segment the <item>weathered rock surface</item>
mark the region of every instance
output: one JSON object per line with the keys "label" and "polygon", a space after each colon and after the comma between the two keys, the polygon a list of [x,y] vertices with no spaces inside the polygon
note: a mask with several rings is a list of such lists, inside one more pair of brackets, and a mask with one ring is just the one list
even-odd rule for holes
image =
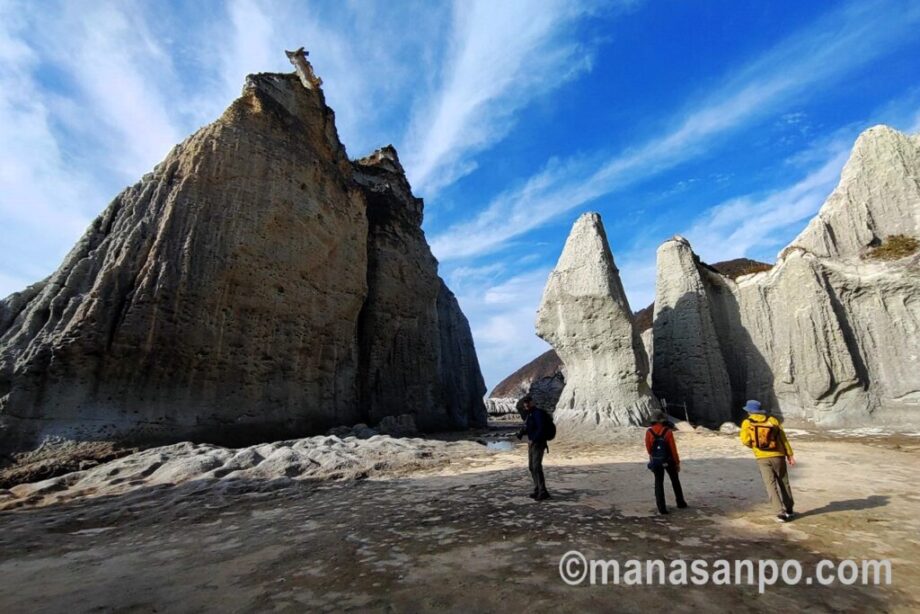
{"label": "weathered rock surface", "polygon": [[687,403],[691,418],[706,422],[722,422],[725,409],[731,407],[731,390],[727,371],[714,325],[708,294],[689,243],[681,237],[675,237],[658,247],[653,343],[653,389],[658,397],[668,402]]}
{"label": "weathered rock surface", "polygon": [[372,474],[408,471],[448,463],[453,459],[486,453],[486,446],[470,441],[446,442],[434,440],[407,438],[395,439],[385,435],[372,434],[368,438],[323,436],[261,444],[237,449],[187,442],[143,450],[86,470],[77,471],[38,482],[16,485],[6,490],[0,489],[0,509],[13,509],[29,505],[41,505],[99,495],[111,496],[144,488],[171,488],[195,480],[204,488],[214,486],[216,482],[235,483],[258,483],[269,489],[282,487],[292,480],[325,480],[362,478]]}
{"label": "weathered rock surface", "polygon": [[[469,331],[456,303],[444,302],[444,289],[420,228],[422,202],[412,196],[392,148],[352,164],[337,137],[333,112],[326,106],[321,89],[305,89],[295,75],[261,74],[248,77],[242,94],[219,119],[174,148],[161,164],[110,204],[50,278],[2,301],[0,310],[0,448],[27,448],[52,435],[71,439],[257,441],[321,432],[332,426],[410,413],[423,429],[454,428],[485,419],[482,382]],[[478,404],[454,393],[473,389],[481,387]]]}
{"label": "weathered rock surface", "polygon": [[355,163],[355,179],[364,190],[369,228],[367,274],[368,295],[358,323],[360,403],[366,421],[375,424],[386,416],[408,413],[417,417],[418,426],[425,430],[453,427],[462,428],[483,423],[484,408],[482,398],[485,392],[472,344],[469,328],[455,300],[441,295],[446,289],[438,276],[438,265],[430,250],[421,227],[423,212],[422,200],[414,197],[394,147],[388,146]]}
{"label": "weathered rock surface", "polygon": [[520,399],[527,395],[533,396],[536,406],[551,410],[556,407],[565,384],[564,366],[556,351],[551,349],[545,352],[504,379],[491,392],[487,401],[487,410],[490,415],[499,416],[510,414],[516,416],[518,411],[517,404]]}
{"label": "weathered rock surface", "polygon": [[437,302],[440,342],[439,368],[443,385],[443,397],[450,423],[456,427],[480,427],[487,425],[487,417],[483,400],[486,390],[475,349],[469,322],[463,313],[455,296],[441,279]]}
{"label": "weathered rock surface", "polygon": [[892,235],[902,234],[920,238],[920,135],[907,135],[881,124],[867,130],[859,136],[849,159],[842,172],[840,183],[817,215],[791,244],[820,257],[840,257],[858,255],[866,246]]}
{"label": "weathered rock surface", "polygon": [[886,128],[874,128],[861,136],[837,188],[808,228],[782,255],[772,269],[733,280],[698,262],[685,239],[670,240],[659,249],[654,346],[653,388],[660,397],[689,404],[691,418],[713,427],[737,417],[745,398],[758,398],[787,417],[800,418],[827,425],[906,424],[916,420],[920,400],[920,254],[892,262],[863,261],[859,255],[881,233],[916,231],[914,221],[920,210],[920,192],[915,191],[920,170],[920,157],[911,157],[904,144],[917,141]]}
{"label": "weathered rock surface", "polygon": [[592,427],[643,424],[659,405],[647,386],[648,361],[615,265],[600,217],[597,213],[586,213],[575,222],[556,267],[549,277],[537,315],[537,334],[551,344],[566,366],[566,384],[556,408],[556,418],[560,425]]}

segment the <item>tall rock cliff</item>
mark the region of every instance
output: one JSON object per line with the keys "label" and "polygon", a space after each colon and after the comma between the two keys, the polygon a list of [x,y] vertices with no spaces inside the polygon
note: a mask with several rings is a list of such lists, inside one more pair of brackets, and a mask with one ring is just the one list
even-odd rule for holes
{"label": "tall rock cliff", "polygon": [[[49,435],[88,439],[240,441],[294,436],[394,413],[413,413],[424,428],[449,428],[484,419],[484,407],[463,398],[463,411],[449,410],[448,390],[474,388],[481,382],[468,327],[456,335],[461,341],[443,349],[440,339],[463,318],[455,304],[445,311],[438,303],[443,286],[420,228],[422,202],[413,197],[391,148],[352,164],[346,155],[320,88],[305,88],[295,75],[263,74],[249,76],[242,94],[217,121],[193,134],[142,180],[115,198],[50,278],[0,302],[0,438],[7,449],[32,445]],[[467,368],[461,372],[444,372],[451,351]],[[407,353],[403,337],[425,346]],[[403,387],[404,399],[394,398],[394,388]]]}
{"label": "tall rock cliff", "polygon": [[720,349],[706,289],[689,243],[680,236],[661,244],[657,252],[657,270],[652,342],[653,354],[653,388],[657,396],[667,401],[685,403],[697,420],[717,423],[725,408],[731,405],[731,389],[723,355]]}
{"label": "tall rock cliff", "polygon": [[597,213],[586,213],[575,222],[558,262],[547,282],[537,316],[537,334],[551,344],[565,365],[567,382],[556,407],[557,421],[568,426],[593,428],[644,423],[658,406],[647,385],[648,361],[615,265],[600,217]]}
{"label": "tall rock cliff", "polygon": [[[917,179],[920,175],[920,139],[878,126],[861,135],[842,174],[840,184],[802,234],[781,255],[773,269],[732,279],[699,262],[686,241],[668,241],[659,250],[654,337],[653,389],[661,396],[690,404],[691,417],[710,426],[737,416],[745,398],[758,398],[787,417],[801,418],[826,425],[909,424],[916,420],[920,402],[920,254],[910,254],[891,262],[872,260],[872,246],[884,241],[892,233],[920,237],[916,220],[920,210]],[[680,369],[682,361],[693,361],[697,366]]]}

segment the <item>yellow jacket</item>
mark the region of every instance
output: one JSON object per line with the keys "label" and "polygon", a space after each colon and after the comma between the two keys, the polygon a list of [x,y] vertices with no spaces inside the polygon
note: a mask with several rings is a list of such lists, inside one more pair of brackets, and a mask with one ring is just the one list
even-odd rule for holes
{"label": "yellow jacket", "polygon": [[[767,416],[759,414],[751,414],[748,418],[744,420],[741,426],[740,437],[741,443],[752,449],[756,458],[789,457],[793,456],[793,451],[791,446],[779,420],[772,416]],[[755,446],[754,424],[762,424],[774,426],[778,429],[780,444],[777,450],[761,450]]]}

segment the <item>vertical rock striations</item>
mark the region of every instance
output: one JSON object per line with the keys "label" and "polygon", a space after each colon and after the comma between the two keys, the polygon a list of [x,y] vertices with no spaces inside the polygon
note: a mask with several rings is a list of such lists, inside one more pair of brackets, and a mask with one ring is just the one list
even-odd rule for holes
{"label": "vertical rock striations", "polygon": [[653,389],[657,397],[669,402],[686,404],[691,419],[702,422],[717,423],[731,405],[731,388],[704,283],[689,242],[678,236],[662,244],[657,250],[657,270],[653,333]]}
{"label": "vertical rock striations", "polygon": [[567,382],[556,408],[557,419],[561,424],[590,427],[637,424],[645,422],[658,404],[647,386],[647,359],[609,247],[600,216],[589,212],[578,219],[572,229],[556,267],[549,277],[537,315],[537,334],[551,344],[565,365]]}
{"label": "vertical rock striations", "polygon": [[486,388],[475,351],[471,332],[468,321],[461,310],[456,298],[444,282],[440,281],[437,303],[440,349],[439,363],[444,402],[451,427],[458,428],[486,426],[487,422],[484,400]]}
{"label": "vertical rock striations", "polygon": [[486,421],[483,397],[485,390],[468,323],[454,296],[438,276],[438,265],[430,250],[421,227],[423,219],[423,201],[413,195],[395,149],[387,146],[354,163],[356,181],[362,188],[366,199],[369,229],[367,278],[368,297],[358,323],[360,404],[366,421],[374,425],[387,415],[411,414],[420,428],[430,430],[484,426]]}
{"label": "vertical rock striations", "polygon": [[[455,304],[441,308],[442,283],[421,231],[421,201],[413,198],[391,147],[352,165],[337,137],[333,112],[326,105],[320,88],[305,89],[296,75],[262,74],[249,76],[242,94],[217,121],[193,134],[142,180],[115,198],[50,278],[0,302],[0,442],[4,448],[23,448],[54,434],[75,439],[244,441],[295,436],[385,415],[411,413],[426,429],[449,428],[485,419],[482,400],[448,398],[450,391],[473,389],[482,382],[467,325]],[[444,366],[462,365],[462,371],[446,372]],[[454,343],[442,344],[448,330]]]}
{"label": "vertical rock striations", "polygon": [[415,414],[418,427],[425,429],[443,427],[447,421],[446,410],[442,401],[439,369],[431,367],[438,364],[440,348],[437,303],[440,286],[436,262],[427,244],[421,227],[423,202],[413,196],[395,151],[392,147],[386,147],[355,163],[355,178],[365,192],[369,228],[367,274],[368,297],[358,323],[358,342],[360,350],[360,404],[366,422],[374,425],[384,416],[403,413]]}
{"label": "vertical rock striations", "polygon": [[791,244],[820,257],[843,257],[857,255],[867,246],[893,235],[903,234],[920,238],[920,135],[906,135],[882,124],[867,130],[860,135],[842,172],[840,183],[805,229]]}
{"label": "vertical rock striations", "polygon": [[920,139],[878,126],[861,135],[836,189],[803,233],[781,255],[773,269],[732,279],[699,262],[684,239],[668,241],[659,250],[654,337],[653,388],[657,394],[674,401],[687,401],[693,418],[712,426],[733,418],[745,398],[759,398],[786,416],[832,425],[887,424],[907,425],[916,420],[920,400],[920,254],[907,255],[891,263],[864,258],[871,246],[893,233],[917,237],[920,208]]}

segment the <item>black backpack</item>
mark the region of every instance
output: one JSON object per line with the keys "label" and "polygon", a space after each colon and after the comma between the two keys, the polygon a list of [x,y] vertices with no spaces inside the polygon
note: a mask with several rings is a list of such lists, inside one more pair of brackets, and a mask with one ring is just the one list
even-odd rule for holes
{"label": "black backpack", "polygon": [[651,448],[650,459],[652,466],[665,466],[671,459],[671,453],[670,448],[665,438],[668,430],[663,431],[660,435],[650,430],[654,438]]}
{"label": "black backpack", "polygon": [[539,410],[544,413],[544,432],[546,441],[550,441],[554,439],[557,431],[556,426],[554,422],[552,413],[543,410]]}

